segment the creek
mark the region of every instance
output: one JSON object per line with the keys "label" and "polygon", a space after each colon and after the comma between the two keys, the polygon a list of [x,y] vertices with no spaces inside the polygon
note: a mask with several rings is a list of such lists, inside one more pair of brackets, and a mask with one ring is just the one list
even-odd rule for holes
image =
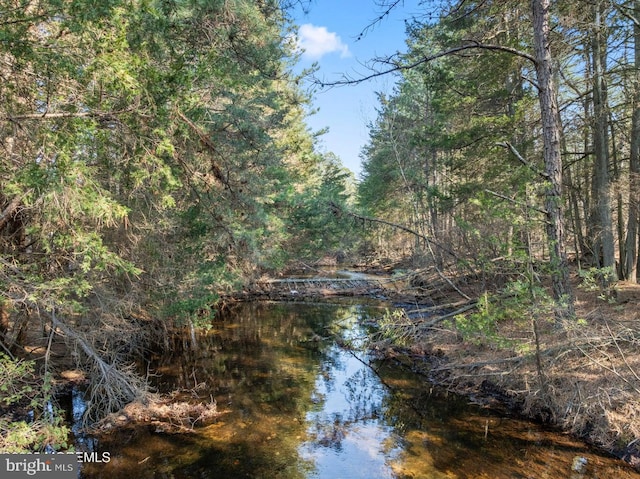
{"label": "creek", "polygon": [[[332,479],[375,478],[493,478],[596,478],[603,479],[640,478],[640,474],[626,467],[623,463],[569,437],[529,422],[493,412],[432,386],[392,360],[374,360],[362,349],[370,322],[383,314],[385,305],[359,300],[328,303],[242,303],[212,323],[211,328],[187,335],[173,354],[154,357],[149,366],[158,373],[155,386],[162,392],[179,390],[184,398],[206,401],[215,398],[220,415],[213,423],[184,434],[163,433],[146,426],[117,431],[100,438],[82,438],[83,445],[100,454],[108,452],[111,460],[104,464],[85,464],[80,477],[89,478],[262,478],[266,479],[321,478]],[[587,469],[582,475],[571,471],[575,457],[587,458]]]}

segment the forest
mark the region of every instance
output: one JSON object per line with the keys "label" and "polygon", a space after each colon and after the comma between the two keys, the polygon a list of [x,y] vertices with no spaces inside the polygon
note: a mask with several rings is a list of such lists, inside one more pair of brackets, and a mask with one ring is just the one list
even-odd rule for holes
{"label": "forest", "polygon": [[[542,335],[566,335],[593,322],[610,331],[594,348],[605,357],[618,352],[618,362],[603,367],[620,380],[620,392],[608,396],[612,412],[638,418],[638,337],[635,289],[638,279],[640,225],[640,0],[593,0],[578,2],[465,0],[422,3],[423,13],[407,21],[407,53],[372,60],[370,74],[314,86],[344,87],[386,74],[396,82],[392,93],[378,95],[378,116],[370,126],[370,140],[362,152],[363,174],[356,180],[335,155],[317,148],[322,134],[305,125],[314,91],[306,86],[314,70],[296,73],[295,27],[289,10],[305,3],[282,0],[0,0],[0,413],[0,449],[15,451],[65,446],[68,431],[54,412],[44,407],[53,397],[59,364],[82,371],[90,381],[88,419],[95,421],[149,394],[147,382],[130,365],[151,348],[169,348],[172,330],[202,327],[229,298],[252,287],[260,278],[282,276],[292,267],[330,257],[363,268],[409,272],[413,285],[430,291],[440,285],[472,306],[443,322],[471,345],[487,340],[494,349],[500,322],[507,317],[525,318],[538,390],[533,396],[546,419],[576,423],[574,416],[559,417],[565,397],[553,398],[555,388]],[[393,316],[383,323],[395,347],[421,345],[423,332],[404,317]],[[607,438],[609,448],[627,449],[637,442],[640,432],[632,420]],[[594,311],[601,307],[626,319],[613,331]],[[13,412],[33,408],[43,411],[36,422],[13,421]],[[576,344],[570,341],[553,355],[553,364]],[[373,2],[388,13],[403,2]],[[574,431],[583,435],[599,426],[584,423]]]}

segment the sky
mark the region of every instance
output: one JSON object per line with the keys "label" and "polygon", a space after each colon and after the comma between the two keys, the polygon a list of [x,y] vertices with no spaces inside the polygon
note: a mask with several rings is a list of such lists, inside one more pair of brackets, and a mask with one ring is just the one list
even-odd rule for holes
{"label": "sky", "polygon": [[[420,0],[405,0],[384,19],[368,29],[363,37],[358,40],[360,33],[385,11],[379,5],[379,0],[310,0],[307,14],[298,6],[294,17],[298,30],[298,46],[304,50],[297,68],[309,68],[315,62],[319,68],[315,76],[325,81],[340,80],[344,75],[354,78],[369,73],[366,64],[376,57],[388,56],[399,50],[405,51],[405,20],[424,11],[424,7],[419,7]],[[396,79],[392,76],[386,76],[354,86],[344,86],[325,89],[316,89],[313,96],[313,107],[319,111],[308,118],[307,123],[312,131],[328,128],[328,132],[320,140],[320,151],[334,152],[358,178],[361,172],[360,153],[368,140],[368,127],[376,118],[377,99],[376,92],[391,93]]]}

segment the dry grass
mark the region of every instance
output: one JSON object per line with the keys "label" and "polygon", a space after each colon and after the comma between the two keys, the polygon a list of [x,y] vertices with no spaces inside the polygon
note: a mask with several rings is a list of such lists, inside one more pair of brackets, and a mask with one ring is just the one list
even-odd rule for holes
{"label": "dry grass", "polygon": [[[523,316],[503,318],[491,336],[462,337],[453,321],[434,321],[433,317],[418,319],[409,315],[405,318],[402,332],[413,339],[410,352],[417,361],[429,356],[424,369],[431,378],[455,391],[484,398],[487,402],[498,399],[527,416],[555,424],[568,431],[622,457],[636,467],[640,469],[640,307],[640,284],[617,284],[615,300],[602,299],[597,292],[582,290],[576,277],[574,284],[577,319],[562,325],[555,324],[546,311],[530,311]],[[438,288],[438,302],[454,303],[462,299],[458,294]],[[467,284],[467,291],[477,290],[478,284]],[[537,343],[533,324],[536,317]]]}
{"label": "dry grass", "polygon": [[112,430],[138,426],[142,424],[153,426],[156,431],[169,432],[187,432],[198,426],[208,425],[222,414],[217,410],[217,406],[214,400],[208,403],[194,403],[186,401],[176,401],[174,397],[155,398],[145,403],[136,401],[129,404],[116,413],[112,413],[103,419],[92,428],[95,433],[107,433]]}

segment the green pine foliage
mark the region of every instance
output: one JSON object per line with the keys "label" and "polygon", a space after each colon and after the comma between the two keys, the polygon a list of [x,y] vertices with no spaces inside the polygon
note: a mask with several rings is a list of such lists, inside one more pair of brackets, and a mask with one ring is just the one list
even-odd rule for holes
{"label": "green pine foliage", "polygon": [[[19,352],[26,333],[55,320],[64,323],[81,344],[78,367],[93,363],[127,364],[127,354],[141,350],[157,329],[152,321],[164,321],[163,327],[206,321],[219,298],[268,271],[278,269],[298,255],[317,258],[332,249],[350,247],[348,232],[333,215],[331,204],[346,204],[352,182],[336,158],[319,155],[315,150],[315,136],[304,123],[309,96],[298,87],[299,79],[290,71],[296,56],[289,36],[293,28],[278,1],[113,0],[102,2],[15,2],[0,0],[0,282],[2,289],[0,341],[3,348]],[[115,395],[110,407],[121,405]]]}
{"label": "green pine foliage", "polygon": [[[358,189],[358,203],[368,214],[401,224],[432,239],[443,247],[429,253],[430,245],[419,241],[407,242],[407,235],[396,230],[387,240],[397,245],[390,250],[407,252],[407,245],[416,257],[430,256],[429,260],[465,270],[487,273],[496,257],[518,262],[529,254],[528,234],[543,235],[543,217],[538,210],[542,185],[535,173],[515,159],[505,145],[510,143],[524,158],[534,152],[536,138],[530,134],[535,128],[535,91],[522,79],[530,67],[523,58],[506,53],[468,50],[465,54],[444,56],[401,72],[394,91],[389,97],[380,95],[379,116],[370,131],[370,140],[363,154],[364,175]],[[438,52],[443,52],[472,40],[495,43],[519,49],[528,39],[521,32],[520,24],[488,23],[485,10],[472,10],[454,20],[446,18],[436,23],[413,22],[407,29],[409,50],[401,60],[409,65]],[[541,161],[532,160],[533,167],[542,168]]]}
{"label": "green pine foliage", "polygon": [[[23,453],[35,450],[43,451],[47,448],[59,449],[68,447],[69,430],[63,423],[62,418],[54,413],[51,380],[50,376],[45,376],[43,384],[35,373],[35,361],[15,360],[0,352],[0,453]],[[20,417],[17,421],[14,416]]]}

